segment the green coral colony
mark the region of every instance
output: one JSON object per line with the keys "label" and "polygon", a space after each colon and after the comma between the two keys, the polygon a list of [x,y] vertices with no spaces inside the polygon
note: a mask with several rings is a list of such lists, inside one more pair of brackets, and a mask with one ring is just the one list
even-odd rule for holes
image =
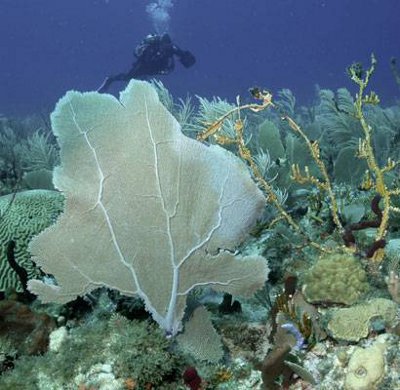
{"label": "green coral colony", "polygon": [[[0,144],[0,289],[4,298],[0,303],[0,389],[34,389],[258,389],[299,388],[359,390],[399,389],[400,341],[400,261],[399,212],[400,106],[382,108],[378,96],[368,89],[377,62],[373,56],[370,68],[364,71],[359,63],[347,70],[358,90],[354,99],[348,90],[319,90],[317,103],[308,109],[298,107],[291,90],[281,90],[274,99],[267,90],[252,88],[253,102],[243,105],[231,104],[221,98],[199,98],[196,108],[190,100],[176,102],[160,82],[131,82],[118,101],[109,95],[67,93],[52,115],[52,126],[58,145],[42,130],[27,130],[17,137],[15,122],[2,118]],[[17,156],[15,174],[9,175],[12,156]],[[92,125],[101,118],[107,123],[107,129]],[[131,145],[127,134],[137,131]],[[116,132],[110,134],[111,121]]]}

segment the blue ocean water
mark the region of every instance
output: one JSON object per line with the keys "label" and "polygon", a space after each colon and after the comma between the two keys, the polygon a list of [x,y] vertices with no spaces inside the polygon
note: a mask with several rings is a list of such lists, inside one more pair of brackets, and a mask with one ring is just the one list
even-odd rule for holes
{"label": "blue ocean water", "polygon": [[[378,66],[373,85],[383,101],[390,104],[399,93],[388,65],[391,57],[400,57],[399,36],[400,2],[396,0],[214,0],[166,0],[158,2],[156,8],[165,7],[168,18],[157,22],[168,31],[176,44],[193,52],[197,59],[195,66],[186,70],[179,63],[172,74],[159,77],[175,96],[196,95],[209,97],[216,95],[233,101],[238,94],[245,95],[249,86],[258,85],[274,91],[283,88],[290,88],[301,103],[306,104],[313,100],[315,84],[325,88],[352,87],[344,69],[354,61],[368,62],[371,51],[377,55]],[[39,111],[51,111],[56,101],[70,88],[83,91],[97,89],[106,75],[127,71],[132,63],[134,48],[146,35],[155,32],[159,8],[150,18],[148,6],[155,1],[145,0],[1,0],[0,5],[0,113],[7,115],[23,115]],[[112,87],[112,93],[125,88],[122,82]]]}

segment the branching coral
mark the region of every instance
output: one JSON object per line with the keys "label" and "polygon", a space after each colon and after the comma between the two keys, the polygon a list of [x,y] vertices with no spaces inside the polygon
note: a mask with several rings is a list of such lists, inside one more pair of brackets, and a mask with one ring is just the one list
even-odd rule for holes
{"label": "branching coral", "polygon": [[[393,170],[398,163],[388,158],[386,165],[381,168],[378,164],[375,155],[371,136],[373,131],[366,119],[363,110],[364,105],[369,104],[375,105],[379,103],[379,98],[372,90],[369,95],[365,95],[365,91],[369,83],[370,78],[375,71],[376,61],[375,56],[371,55],[371,67],[366,71],[363,79],[363,72],[359,72],[353,67],[348,68],[352,79],[358,85],[359,90],[356,96],[355,107],[355,115],[362,127],[364,134],[364,138],[359,140],[359,144],[358,157],[366,160],[369,169],[368,174],[371,179],[370,185],[382,198],[383,207],[382,214],[375,238],[375,243],[382,242],[386,235],[388,226],[390,209],[399,212],[400,208],[394,208],[391,203],[391,198],[396,195],[400,195],[400,189],[389,189],[385,181],[385,174]],[[382,260],[384,253],[383,248],[379,248],[372,254],[372,258],[377,261]]]}
{"label": "branching coral", "polygon": [[[248,165],[255,179],[264,191],[267,197],[267,201],[272,204],[278,211],[279,215],[278,219],[283,219],[295,230],[307,238],[307,235],[303,232],[298,224],[284,208],[277,193],[269,181],[265,179],[244,140],[244,123],[240,116],[241,111],[248,109],[254,112],[259,112],[271,107],[276,107],[272,100],[272,96],[269,92],[260,90],[256,88],[251,91],[254,97],[261,102],[258,104],[253,104],[239,105],[224,114],[203,131],[198,134],[197,140],[205,140],[211,137],[215,138],[218,143],[223,144],[234,144],[237,146],[239,155]],[[220,136],[219,133],[226,119],[230,117],[234,113],[238,113],[238,118],[235,123],[234,127],[235,131],[235,136]],[[308,140],[308,143],[313,150],[312,154],[317,156],[317,150],[311,144],[307,137],[296,124],[288,115],[285,119],[288,120],[290,126],[293,127]],[[309,244],[321,250],[325,249],[314,241],[308,240]]]}
{"label": "branching coral", "polygon": [[[393,206],[391,201],[392,197],[400,194],[400,189],[389,189],[385,181],[385,175],[396,167],[397,163],[388,157],[387,164],[381,168],[378,164],[373,145],[372,130],[365,117],[363,110],[364,105],[375,105],[379,103],[379,97],[373,92],[365,96],[365,90],[375,69],[376,61],[373,55],[371,67],[364,73],[360,64],[351,66],[348,70],[352,80],[360,87],[353,106],[350,111],[342,110],[344,115],[352,115],[360,124],[363,134],[359,141],[357,157],[366,161],[369,170],[363,183],[368,185],[368,190],[374,189],[382,199],[383,207],[382,211],[377,207],[379,214],[377,231],[374,243],[367,252],[367,256],[377,261],[381,261],[384,253],[385,239],[387,231],[390,211],[400,212],[400,209]],[[254,104],[238,105],[222,115],[198,135],[198,140],[205,140],[211,137],[221,144],[233,144],[237,146],[239,156],[247,163],[255,179],[265,192],[267,199],[278,211],[279,215],[278,219],[283,219],[293,228],[307,238],[307,242],[312,246],[322,250],[327,249],[311,240],[301,227],[283,207],[277,196],[276,192],[269,181],[264,178],[255,159],[244,141],[244,123],[240,116],[240,112],[247,109],[256,112],[262,111],[268,108],[273,108],[279,111],[282,110],[272,100],[272,96],[269,92],[254,88],[251,92],[255,98],[259,100],[261,104]],[[292,164],[292,179],[301,184],[312,184],[322,193],[327,194],[332,219],[339,233],[343,234],[346,241],[346,235],[351,229],[346,231],[340,217],[338,205],[331,180],[317,140],[311,140],[298,124],[291,116],[284,113],[280,116],[289,126],[292,131],[303,140],[319,171],[319,177],[311,173],[308,165],[302,168],[297,164]],[[221,135],[220,132],[224,122],[235,114],[236,118],[234,127],[235,135]]]}

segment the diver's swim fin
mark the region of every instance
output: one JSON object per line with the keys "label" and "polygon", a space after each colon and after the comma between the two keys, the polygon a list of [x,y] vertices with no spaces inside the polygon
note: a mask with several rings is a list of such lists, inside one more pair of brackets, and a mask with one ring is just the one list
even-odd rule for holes
{"label": "diver's swim fin", "polygon": [[102,93],[106,92],[111,84],[114,80],[112,78],[108,77],[107,76],[101,85],[97,90],[97,92]]}
{"label": "diver's swim fin", "polygon": [[188,68],[192,66],[196,61],[196,59],[192,53],[188,51],[185,51],[181,50],[178,56],[179,60],[184,67]]}

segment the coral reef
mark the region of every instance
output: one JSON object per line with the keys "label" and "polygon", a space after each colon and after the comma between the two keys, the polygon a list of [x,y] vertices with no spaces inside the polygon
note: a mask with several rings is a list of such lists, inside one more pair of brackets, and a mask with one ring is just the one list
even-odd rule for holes
{"label": "coral reef", "polygon": [[[21,122],[0,119],[0,192],[10,194],[0,199],[1,229],[0,285],[23,290],[28,277],[36,277],[29,284],[45,301],[55,297],[63,303],[55,305],[28,302],[26,294],[17,294],[25,303],[7,300],[0,302],[1,337],[0,350],[0,385],[1,389],[162,390],[334,389],[357,390],[398,389],[400,358],[399,288],[400,212],[400,106],[382,107],[378,96],[368,88],[377,63],[374,56],[368,69],[355,62],[347,71],[358,91],[354,96],[344,87],[334,91],[318,88],[314,105],[301,108],[288,88],[275,94],[257,87],[250,90],[255,101],[241,104],[239,97],[233,104],[221,98],[176,101],[160,82],[135,82],[118,100],[107,94],[69,92],[52,114],[52,127],[60,142],[61,164],[54,172],[56,187],[64,192],[17,192],[22,189],[47,187],[53,176],[52,169],[59,156],[48,127],[38,130]],[[28,244],[45,275],[34,265],[27,252],[28,240],[45,228]],[[67,210],[59,217],[65,196]],[[61,326],[50,334],[56,323]],[[58,217],[56,225],[46,229]]]}

